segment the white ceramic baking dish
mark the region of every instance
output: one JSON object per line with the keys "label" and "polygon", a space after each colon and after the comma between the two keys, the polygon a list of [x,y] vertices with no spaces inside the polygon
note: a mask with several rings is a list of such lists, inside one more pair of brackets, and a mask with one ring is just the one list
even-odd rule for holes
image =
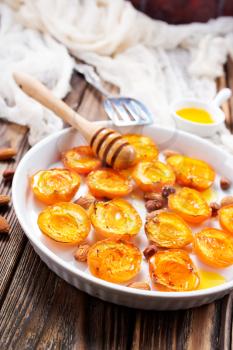
{"label": "white ceramic baking dish", "polygon": [[[60,153],[68,148],[84,143],[82,136],[72,129],[66,129],[45,139],[32,148],[24,157],[19,164],[14,177],[12,192],[15,211],[22,227],[35,250],[48,267],[63,279],[77,288],[101,299],[130,307],[145,309],[156,309],[161,310],[189,308],[211,302],[216,299],[222,297],[233,289],[233,267],[219,271],[228,280],[222,285],[208,289],[186,292],[175,292],[145,291],[107,282],[92,276],[89,272],[86,264],[76,262],[73,256],[75,246],[57,243],[46,237],[41,233],[37,225],[37,216],[43,205],[36,201],[31,192],[28,179],[30,175],[39,170],[48,168],[54,165],[59,165]],[[202,159],[212,164],[218,174],[227,176],[233,183],[233,157],[223,150],[196,136],[181,131],[162,128],[154,126],[136,127],[123,131],[141,133],[152,137],[161,150],[167,148],[174,149],[188,155]],[[142,228],[137,242],[142,249],[148,244]],[[138,278],[148,279],[148,269],[147,264],[144,260],[141,273]],[[145,209],[143,204],[135,200],[134,204],[141,216],[145,216]],[[215,191],[220,198],[224,196],[216,180]],[[86,189],[83,185],[78,192],[77,197]],[[109,122],[108,126],[113,127]]]}

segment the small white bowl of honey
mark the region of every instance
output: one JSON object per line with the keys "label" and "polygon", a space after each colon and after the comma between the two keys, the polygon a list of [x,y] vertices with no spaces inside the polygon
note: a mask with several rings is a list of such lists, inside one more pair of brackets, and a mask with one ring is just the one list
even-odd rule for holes
{"label": "small white bowl of honey", "polygon": [[230,89],[225,88],[220,91],[212,101],[207,102],[197,99],[182,99],[174,101],[171,106],[171,112],[173,117],[176,122],[177,126],[181,129],[200,136],[205,137],[209,137],[215,134],[219,130],[220,126],[224,123],[225,119],[225,115],[220,106],[228,99],[229,99],[232,93]]}

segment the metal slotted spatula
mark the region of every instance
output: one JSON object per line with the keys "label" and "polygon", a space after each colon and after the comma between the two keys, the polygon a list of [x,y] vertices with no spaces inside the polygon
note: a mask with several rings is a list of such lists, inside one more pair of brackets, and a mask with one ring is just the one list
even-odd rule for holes
{"label": "metal slotted spatula", "polygon": [[97,90],[105,97],[103,104],[103,106],[108,116],[113,122],[117,126],[125,126],[142,125],[151,124],[153,121],[153,115],[143,103],[135,99],[127,97],[116,97],[112,96],[104,89],[102,85],[101,80],[94,70],[94,67],[84,64],[76,64],[75,69],[84,76],[86,81]]}

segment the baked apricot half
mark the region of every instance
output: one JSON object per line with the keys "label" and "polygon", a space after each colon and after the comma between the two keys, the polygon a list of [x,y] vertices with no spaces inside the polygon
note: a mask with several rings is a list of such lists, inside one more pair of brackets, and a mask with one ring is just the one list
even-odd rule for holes
{"label": "baked apricot half", "polygon": [[68,243],[79,243],[83,241],[87,236],[90,231],[91,227],[90,220],[86,212],[82,207],[78,205],[73,203],[62,202],[53,205],[46,208],[39,214],[38,219],[38,225],[42,232],[54,240],[59,242]]}
{"label": "baked apricot half", "polygon": [[142,221],[138,213],[134,207],[130,203],[123,199],[117,199],[119,198],[106,202],[96,202],[93,207],[91,217],[91,221],[97,233],[101,235],[106,238],[110,238],[114,235],[124,235],[128,237],[135,236],[140,230],[142,223]]}
{"label": "baked apricot half", "polygon": [[43,170],[39,171],[31,177],[30,181],[33,192],[37,199],[48,205],[63,201],[70,201],[74,195],[77,191],[80,185],[81,179],[79,175],[72,171],[67,169],[60,169],[56,168],[56,169]]}
{"label": "baked apricot half", "polygon": [[219,268],[224,268],[229,266],[233,264],[233,238],[231,234],[227,232],[218,229],[212,228],[206,228],[200,232],[195,235],[193,248],[195,252],[201,261],[208,265],[212,267]]}
{"label": "baked apricot half", "polygon": [[94,154],[90,146],[80,146],[71,149],[67,151],[62,154],[62,160],[65,167],[73,170],[81,174],[87,174],[92,171],[98,168],[100,168],[101,164],[101,162]]}
{"label": "baked apricot half", "polygon": [[141,263],[142,257],[139,249],[133,244],[125,240],[117,238],[118,239],[106,239],[98,242],[90,247],[87,260],[89,269],[91,273],[95,276],[107,281],[117,283],[122,283],[128,281],[137,275],[140,270]]}
{"label": "baked apricot half", "polygon": [[124,138],[129,144],[133,146],[136,152],[136,162],[143,160],[145,161],[149,161],[157,159],[159,152],[157,147],[153,140],[150,137],[136,134],[128,134],[123,136],[123,140]]}
{"label": "baked apricot half", "polygon": [[160,251],[153,255],[149,260],[149,267],[150,275],[152,280],[159,289],[165,288],[169,291],[189,291],[197,289],[200,282],[200,279],[196,268],[193,262],[186,251],[179,249],[173,249],[169,250]]}
{"label": "baked apricot half", "polygon": [[96,170],[90,173],[87,178],[87,183],[90,190],[92,194],[96,197],[100,197],[113,198],[122,197],[127,195],[131,192],[133,188],[132,184],[129,179],[124,176],[118,172],[114,170],[106,168],[107,169],[102,169]]}
{"label": "baked apricot half", "polygon": [[157,246],[167,248],[181,248],[189,244],[193,241],[192,231],[186,222],[182,218],[175,214],[170,212],[160,212],[152,218],[148,219],[145,224],[145,231],[149,240],[157,245]]}
{"label": "baked apricot half", "polygon": [[226,205],[228,206],[224,206],[218,211],[219,217],[219,221],[223,229],[224,229],[230,232],[231,233],[233,233],[233,205]]}
{"label": "baked apricot half", "polygon": [[133,177],[135,181],[140,189],[146,192],[157,191],[161,190],[162,187],[166,185],[173,185],[175,182],[175,175],[171,167],[159,161],[150,162],[142,161],[136,165],[133,173]]}
{"label": "baked apricot half", "polygon": [[200,193],[196,190],[185,187],[180,189],[174,194],[170,195],[168,199],[168,207],[173,211],[179,215],[186,221],[190,223],[197,224],[202,222],[207,219],[211,216],[211,211],[209,206]]}
{"label": "baked apricot half", "polygon": [[176,175],[176,179],[178,184],[185,186],[194,188],[200,191],[203,191],[210,187],[213,183],[215,178],[215,173],[213,169],[205,162],[201,160],[196,159],[180,155],[175,155],[168,158],[167,162],[173,169]]}

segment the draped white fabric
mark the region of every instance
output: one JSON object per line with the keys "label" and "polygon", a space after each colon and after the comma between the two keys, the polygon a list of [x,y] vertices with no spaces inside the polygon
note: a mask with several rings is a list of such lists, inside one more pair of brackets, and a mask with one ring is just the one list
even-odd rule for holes
{"label": "draped white fabric", "polygon": [[[7,0],[8,5],[0,5],[1,22],[0,27],[0,115],[9,120],[28,125],[30,129],[30,144],[35,143],[44,136],[62,127],[62,123],[51,113],[32,101],[19,90],[11,78],[12,70],[23,70],[38,78],[55,92],[56,96],[63,97],[69,91],[69,81],[75,62],[68,53],[94,66],[101,78],[118,86],[122,95],[132,96],[145,102],[153,112],[156,125],[172,126],[172,120],[169,111],[169,104],[174,98],[192,96],[207,100],[213,98],[216,92],[215,79],[223,74],[223,66],[229,54],[233,59],[233,18],[228,17],[210,21],[205,24],[196,23],[176,26],[153,20],[135,10],[130,3],[122,0],[17,0]],[[224,126],[212,140],[226,147],[233,152],[233,138]]]}

